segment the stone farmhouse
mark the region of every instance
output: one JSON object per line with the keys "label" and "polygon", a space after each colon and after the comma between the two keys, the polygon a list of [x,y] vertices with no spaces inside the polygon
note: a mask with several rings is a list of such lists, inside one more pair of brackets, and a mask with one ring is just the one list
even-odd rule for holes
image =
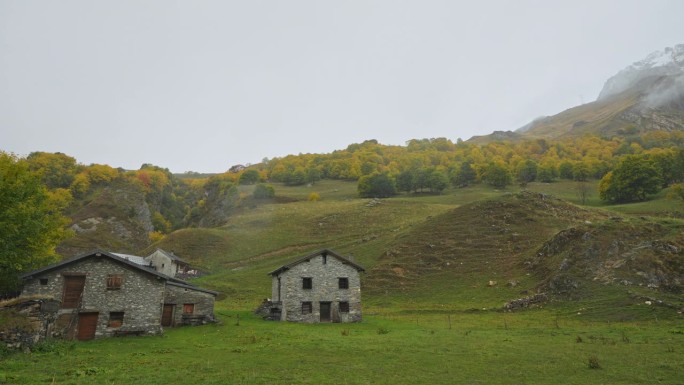
{"label": "stone farmhouse", "polygon": [[363,267],[353,262],[352,257],[344,257],[330,249],[324,249],[298,259],[269,273],[272,277],[272,297],[267,306],[268,319],[310,323],[323,322],[361,322],[361,303],[360,272],[365,271]]}
{"label": "stone farmhouse", "polygon": [[173,252],[169,252],[158,248],[153,253],[146,257],[144,259],[154,266],[156,271],[172,277],[185,276],[190,276],[195,275],[196,270],[190,268],[190,264],[177,256]]}
{"label": "stone farmhouse", "polygon": [[49,327],[51,336],[86,340],[104,336],[161,334],[164,327],[201,324],[214,321],[214,303],[217,292],[201,288],[157,271],[142,257],[95,250],[22,275],[24,283],[22,296],[53,298],[55,304],[45,311],[54,312],[54,324]]}

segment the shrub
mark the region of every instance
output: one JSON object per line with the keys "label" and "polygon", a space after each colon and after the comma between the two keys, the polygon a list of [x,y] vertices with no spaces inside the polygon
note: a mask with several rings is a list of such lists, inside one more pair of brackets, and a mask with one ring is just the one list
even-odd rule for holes
{"label": "shrub", "polygon": [[275,197],[275,191],[273,186],[265,184],[257,184],[254,189],[253,196],[256,199],[271,199]]}
{"label": "shrub", "polygon": [[308,197],[308,201],[313,201],[311,202],[319,201],[320,199],[320,194],[316,192],[311,192]]}
{"label": "shrub", "polygon": [[591,369],[599,369],[601,368],[598,358],[595,356],[590,356],[588,360],[588,367]]}

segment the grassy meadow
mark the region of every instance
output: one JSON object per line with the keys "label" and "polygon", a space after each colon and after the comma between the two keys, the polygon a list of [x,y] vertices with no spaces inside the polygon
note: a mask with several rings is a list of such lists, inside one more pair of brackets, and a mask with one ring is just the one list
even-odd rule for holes
{"label": "grassy meadow", "polygon": [[[437,270],[416,279],[398,282],[374,280],[363,288],[364,321],[356,324],[301,324],[263,321],[251,313],[271,293],[268,272],[301,255],[326,247],[355,257],[368,271],[382,271],[393,251],[418,250],[431,243],[467,232],[466,221],[454,220],[452,227],[432,227],[431,223],[449,216],[455,208],[486,198],[494,198],[521,190],[515,186],[501,192],[482,185],[450,191],[440,195],[402,195],[369,205],[369,199],[357,199],[355,183],[322,181],[313,186],[289,187],[276,185],[276,196],[287,198],[287,203],[257,202],[242,209],[223,227],[212,229],[186,229],[170,234],[156,246],[171,250],[211,273],[195,282],[221,292],[216,308],[219,324],[168,329],[163,336],[114,338],[83,342],[62,341],[45,343],[32,353],[0,353],[0,384],[316,384],[320,383],[361,384],[684,384],[684,320],[680,310],[684,305],[681,295],[670,294],[659,297],[676,307],[648,305],[642,300],[629,298],[624,287],[594,285],[588,288],[588,296],[574,301],[551,301],[542,307],[518,312],[501,312],[502,303],[534,289],[538,279],[514,263],[499,263],[509,250],[487,249],[485,243],[473,245],[483,253],[457,257],[441,256],[439,262],[454,261],[452,269]],[[592,209],[612,211],[606,214],[663,217],[681,227],[684,205],[661,194],[649,202],[609,207],[599,201],[594,183],[585,204]],[[526,189],[580,204],[581,198],[573,181],[549,184],[533,183]],[[550,217],[529,225],[528,249],[517,252],[513,244],[509,249],[520,258],[545,240],[531,237],[536,234],[553,233],[564,224]],[[322,198],[314,202],[306,200],[312,191]],[[252,188],[241,186],[241,193],[248,197]],[[488,288],[490,279],[500,280],[501,284]],[[635,288],[639,295],[649,295],[648,290]],[[513,278],[518,283],[512,287],[504,283]],[[481,238],[490,237],[476,226]]]}

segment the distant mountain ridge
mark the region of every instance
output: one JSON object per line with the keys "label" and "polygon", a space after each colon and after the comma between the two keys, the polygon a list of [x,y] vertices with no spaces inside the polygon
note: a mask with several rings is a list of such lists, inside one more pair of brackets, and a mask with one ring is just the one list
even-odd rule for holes
{"label": "distant mountain ridge", "polygon": [[559,139],[589,134],[608,137],[631,135],[653,131],[684,131],[684,43],[649,54],[643,59],[628,66],[607,80],[596,101],[571,108],[552,116],[538,118],[514,131],[498,131],[488,135],[473,137],[467,141],[473,143],[485,143],[497,141],[515,141],[540,138],[549,139]]}

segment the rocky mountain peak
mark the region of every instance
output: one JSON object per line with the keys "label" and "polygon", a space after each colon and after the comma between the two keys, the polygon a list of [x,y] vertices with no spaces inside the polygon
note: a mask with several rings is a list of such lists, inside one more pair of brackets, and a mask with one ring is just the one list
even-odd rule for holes
{"label": "rocky mountain peak", "polygon": [[672,47],[667,47],[662,50],[654,51],[643,59],[634,63],[622,70],[612,77],[607,80],[597,100],[601,101],[627,90],[635,86],[646,78],[668,76],[678,78],[684,76],[684,44],[679,44]]}

